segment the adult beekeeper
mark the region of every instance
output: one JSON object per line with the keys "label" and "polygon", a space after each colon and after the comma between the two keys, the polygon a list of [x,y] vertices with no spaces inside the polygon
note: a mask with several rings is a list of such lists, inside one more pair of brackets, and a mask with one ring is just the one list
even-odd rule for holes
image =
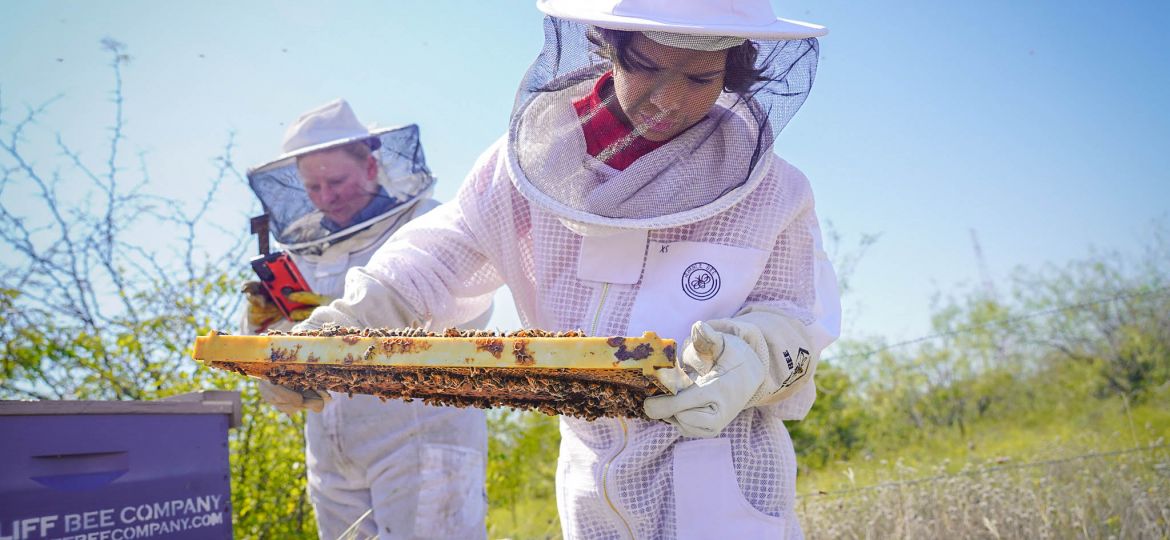
{"label": "adult beekeeper", "polygon": [[[298,391],[261,381],[263,399],[290,415],[306,407],[306,454],[309,490],[321,538],[334,540],[353,525],[358,538],[485,538],[486,425],[483,410],[428,406],[420,402],[384,401],[372,396]],[[405,223],[439,206],[431,197],[434,179],[426,165],[417,126],[369,129],[361,124],[346,101],[335,100],[303,114],[286,131],[280,157],[248,172],[249,183],[269,215],[274,238],[290,255],[313,292],[293,294],[292,300],[313,306],[342,295],[346,271],[367,263],[377,248]],[[245,286],[248,299],[246,330],[255,334],[263,327],[286,330],[293,324],[282,317],[263,290],[254,283]],[[449,320],[450,325],[482,327],[490,310],[489,296],[471,301],[464,317]],[[371,313],[363,322],[370,327],[403,326],[399,319]],[[304,319],[312,307],[293,312],[293,318]]]}
{"label": "adult beekeeper", "polygon": [[651,330],[684,343],[680,359],[690,375],[690,386],[673,395],[648,398],[643,409],[650,420],[625,418],[588,421],[563,416],[556,490],[565,538],[790,538],[802,535],[795,511],[795,454],[783,420],[803,418],[815,398],[813,375],[820,352],[839,335],[839,300],[834,274],[823,250],[809,182],[801,172],[774,153],[774,142],[811,90],[823,27],[776,18],[767,0],[619,1],[541,0],[536,5],[545,13],[543,50],[521,82],[507,132],[479,158],[454,201],[403,228],[363,266],[348,273],[345,297],[316,311],[301,326],[308,329],[330,322],[360,326],[392,312],[401,320],[451,320],[471,314],[475,299],[507,284],[524,325],[551,330],[582,329],[594,336],[635,335]]}

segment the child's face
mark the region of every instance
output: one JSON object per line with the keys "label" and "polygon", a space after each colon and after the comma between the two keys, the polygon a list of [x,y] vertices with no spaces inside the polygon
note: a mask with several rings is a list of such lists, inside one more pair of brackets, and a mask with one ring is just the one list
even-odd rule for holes
{"label": "child's face", "polygon": [[656,42],[640,34],[632,37],[628,51],[630,70],[624,69],[615,61],[614,82],[615,93],[622,111],[633,126],[645,126],[644,138],[654,141],[666,141],[705,118],[723,89],[727,51],[700,51],[670,47]]}
{"label": "child's face", "polygon": [[377,164],[372,157],[363,162],[341,149],[331,149],[305,155],[299,158],[297,162],[299,173],[312,204],[334,223],[343,226],[350,225],[349,221],[370,202],[376,190]]}

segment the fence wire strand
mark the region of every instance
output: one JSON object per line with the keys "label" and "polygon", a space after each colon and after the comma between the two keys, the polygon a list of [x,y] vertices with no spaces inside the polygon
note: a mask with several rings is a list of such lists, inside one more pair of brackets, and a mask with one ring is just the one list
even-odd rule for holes
{"label": "fence wire strand", "polygon": [[798,494],[798,499],[809,498],[839,496],[894,487],[908,486],[944,480],[952,478],[967,476],[975,476],[1012,470],[1046,466],[1093,458],[1119,456],[1138,452],[1153,451],[1170,446],[1164,443],[1111,451],[1089,453],[1059,458],[1023,463],[997,466],[958,472],[951,474],[938,475],[902,481],[886,482],[866,486],[830,491],[820,491],[802,494]]}
{"label": "fence wire strand", "polygon": [[838,355],[823,360],[827,362],[832,362],[855,359],[867,358],[882,352],[936,339],[961,335],[992,326],[1005,325],[1063,312],[1084,309],[1129,298],[1170,294],[1170,286],[1153,289],[1122,293],[1114,296],[1080,303],[1055,307],[1015,316],[1007,317],[969,326],[928,335],[872,349],[858,353]]}

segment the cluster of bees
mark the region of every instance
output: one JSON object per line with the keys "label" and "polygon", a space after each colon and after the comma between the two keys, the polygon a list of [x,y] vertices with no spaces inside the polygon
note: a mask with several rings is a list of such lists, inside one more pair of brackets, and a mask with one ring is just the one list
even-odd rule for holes
{"label": "cluster of bees", "polygon": [[556,332],[537,329],[524,329],[506,332],[484,330],[449,328],[440,332],[429,331],[422,328],[367,328],[345,327],[330,324],[326,324],[323,328],[316,330],[310,330],[290,332],[271,330],[264,335],[275,336],[299,336],[322,337],[348,336],[371,337],[440,337],[473,338],[491,337],[504,338],[564,338],[586,337],[585,333],[579,330],[561,331]]}
{"label": "cluster of bees", "polygon": [[[641,408],[644,398],[662,392],[634,373],[612,370],[584,374],[568,369],[480,368],[473,367],[449,368],[373,366],[297,366],[267,365],[259,375],[277,384],[299,389],[322,388],[341,393],[374,395],[386,399],[420,400],[431,405],[489,408],[504,406],[525,410],[534,410],[550,415],[566,415],[592,420],[602,417],[645,417]],[[243,371],[242,366],[223,365],[227,369]]]}
{"label": "cluster of bees", "polygon": [[[420,400],[431,405],[488,408],[505,406],[523,410],[534,410],[550,415],[565,415],[591,420],[603,417],[630,417],[645,418],[642,407],[645,397],[664,392],[637,371],[618,369],[587,370],[534,368],[522,361],[527,352],[517,349],[517,367],[440,367],[365,365],[348,362],[329,364],[298,363],[294,355],[288,362],[261,363],[213,362],[214,366],[296,389],[327,389],[339,393],[375,395],[384,399]],[[379,338],[574,338],[587,336],[580,330],[554,332],[536,329],[526,329],[509,332],[450,328],[438,333],[419,328],[359,328],[327,325],[321,329],[295,332],[269,331],[267,336],[289,336]],[[624,338],[617,337],[608,339],[607,344],[617,349],[618,360],[643,357],[650,351],[627,350]],[[484,347],[497,342],[483,339]]]}

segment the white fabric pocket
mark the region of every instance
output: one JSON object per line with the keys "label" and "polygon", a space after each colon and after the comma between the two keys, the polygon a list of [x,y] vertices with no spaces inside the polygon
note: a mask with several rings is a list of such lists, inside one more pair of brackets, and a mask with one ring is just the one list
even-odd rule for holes
{"label": "white fabric pocket", "polygon": [[680,353],[694,322],[733,316],[740,308],[758,281],[769,256],[767,251],[756,249],[690,241],[670,242],[650,241],[648,247],[644,273],[631,314],[629,326],[629,335],[639,335],[646,331],[653,331],[662,337],[675,339]]}
{"label": "white fabric pocket", "polygon": [[619,231],[605,236],[582,236],[581,248],[578,258],[578,279],[628,285],[636,283],[641,272],[643,257],[647,246],[648,230]]}
{"label": "white fabric pocket", "polygon": [[414,536],[422,538],[480,538],[486,535],[484,524],[486,509],[485,474],[485,458],[481,452],[465,447],[443,444],[423,444],[420,467],[420,488],[414,527]]}
{"label": "white fabric pocket", "polygon": [[781,538],[785,535],[785,520],[762,513],[753,507],[744,497],[739,487],[732,459],[731,446],[729,439],[718,438],[681,442],[674,445],[673,466],[676,505],[675,514],[678,540],[719,538],[746,539]]}

